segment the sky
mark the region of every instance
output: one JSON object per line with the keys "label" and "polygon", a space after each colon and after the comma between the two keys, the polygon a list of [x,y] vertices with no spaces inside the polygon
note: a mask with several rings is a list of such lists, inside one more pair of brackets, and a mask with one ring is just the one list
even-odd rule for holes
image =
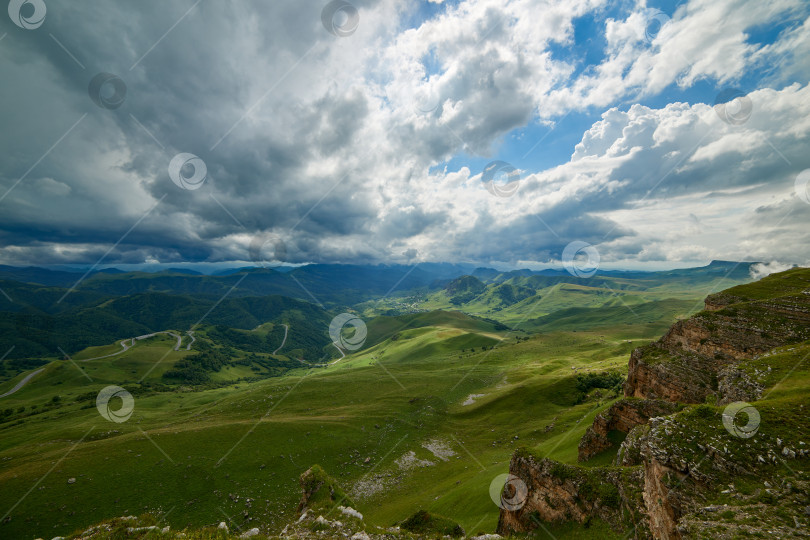
{"label": "sky", "polygon": [[0,28],[0,265],[117,265],[244,262],[402,264],[436,261],[525,268],[560,266],[573,251],[606,268],[670,268],[705,264],[714,259],[763,261],[775,266],[810,263],[810,4],[803,0],[694,0],[678,2],[578,0],[476,0],[401,2],[386,0],[254,0],[100,1],[12,0]]}

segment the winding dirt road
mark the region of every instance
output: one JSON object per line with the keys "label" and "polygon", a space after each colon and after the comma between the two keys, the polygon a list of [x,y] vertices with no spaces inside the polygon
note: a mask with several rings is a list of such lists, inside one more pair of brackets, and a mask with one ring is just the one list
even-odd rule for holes
{"label": "winding dirt road", "polygon": [[341,354],[341,358],[327,364],[328,365],[333,365],[344,359],[346,355],[342,349],[335,343],[331,343],[336,347]]}
{"label": "winding dirt road", "polygon": [[[124,350],[118,352],[103,356],[79,360],[79,361],[84,362],[106,358],[119,355],[128,350],[134,345],[136,340],[140,340],[147,339],[159,334],[167,334],[172,336],[178,340],[174,348],[175,351],[178,351],[181,345],[182,337],[170,331],[162,331],[126,339],[121,341],[120,343]],[[192,335],[192,341],[188,346],[187,350],[190,350],[190,346],[194,339]],[[125,344],[129,340],[130,345]]]}
{"label": "winding dirt road", "polygon": [[[82,362],[107,358],[119,355],[125,352],[134,346],[136,340],[141,340],[149,338],[159,334],[167,334],[177,339],[177,343],[174,347],[174,351],[179,351],[182,343],[182,337],[170,331],[163,331],[125,339],[119,342],[123,350],[103,356],[80,360],[78,361]],[[27,375],[9,391],[0,395],[0,398],[6,397],[15,393],[25,386],[31,379],[44,370],[44,367],[34,371]],[[186,331],[191,339],[185,350],[191,350],[191,346],[196,340],[193,335],[193,331]],[[285,332],[285,342],[286,340],[286,330]],[[282,342],[282,348],[284,343]]]}
{"label": "winding dirt road", "polygon": [[44,368],[40,368],[26,376],[9,391],[1,395],[0,394],[0,398],[2,398],[13,394],[19,390],[35,376],[44,370]]}
{"label": "winding dirt road", "polygon": [[284,347],[287,338],[289,327],[287,324],[283,324],[285,331],[284,337],[280,346],[271,354],[275,354]]}

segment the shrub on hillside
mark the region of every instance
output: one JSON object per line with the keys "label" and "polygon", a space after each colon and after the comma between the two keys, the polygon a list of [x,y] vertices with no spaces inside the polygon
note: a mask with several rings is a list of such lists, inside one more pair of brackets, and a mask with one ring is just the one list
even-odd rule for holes
{"label": "shrub on hillside", "polygon": [[576,385],[577,395],[576,403],[580,403],[584,401],[587,395],[591,390],[597,388],[619,390],[624,381],[624,376],[617,372],[608,371],[606,372],[581,374],[577,375]]}
{"label": "shrub on hillside", "polygon": [[164,373],[163,378],[168,381],[194,385],[204,384],[210,381],[210,372],[217,372],[231,360],[227,350],[216,349],[212,349],[194,355],[188,356],[178,361],[171,369]]}
{"label": "shrub on hillside", "polygon": [[402,529],[419,534],[435,534],[443,536],[461,537],[465,535],[465,531],[461,526],[449,519],[435,514],[431,514],[424,510],[420,510],[399,525]]}

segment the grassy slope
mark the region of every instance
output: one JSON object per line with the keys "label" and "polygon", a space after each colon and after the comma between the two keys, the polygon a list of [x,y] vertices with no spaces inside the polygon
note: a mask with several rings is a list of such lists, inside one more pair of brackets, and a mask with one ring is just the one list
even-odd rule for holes
{"label": "grassy slope", "polygon": [[[397,313],[422,310],[455,309],[474,315],[497,320],[512,327],[532,332],[541,331],[588,329],[606,325],[607,320],[611,326],[647,324],[650,337],[663,332],[671,323],[673,317],[686,317],[702,309],[704,298],[709,294],[749,280],[735,274],[731,279],[722,275],[703,274],[683,276],[653,276],[638,278],[599,276],[589,279],[565,278],[553,278],[538,276],[514,277],[502,282],[489,284],[484,292],[464,303],[457,305],[452,302],[453,294],[446,290],[404,293],[376,301],[366,302],[358,306],[366,317],[389,312]],[[566,316],[570,320],[556,322]]]}
{"label": "grassy slope", "polygon": [[[27,418],[19,425],[0,424],[0,478],[5,488],[0,496],[0,508],[9,509],[44,475],[44,480],[11,511],[12,520],[0,526],[3,536],[60,534],[106,518],[145,511],[171,511],[165,521],[175,527],[207,525],[223,519],[220,508],[232,516],[241,514],[246,496],[254,499],[250,513],[259,523],[279,526],[292,516],[299,494],[296,477],[311,464],[318,463],[347,486],[364,477],[375,480],[378,473],[401,474],[394,461],[409,450],[437,465],[409,471],[400,481],[357,503],[370,521],[386,525],[405,518],[419,507],[450,517],[469,529],[493,531],[499,510],[487,495],[491,479],[507,470],[509,457],[518,443],[567,461],[575,460],[577,440],[596,412],[608,404],[592,402],[573,407],[573,365],[593,370],[625,365],[631,343],[587,333],[555,333],[516,343],[512,337],[494,350],[480,351],[480,344],[494,345],[497,332],[472,333],[453,326],[434,326],[402,331],[395,341],[385,340],[327,369],[301,370],[287,377],[199,392],[135,393],[136,411],[126,424],[107,423],[86,398],[75,404],[75,399],[114,383],[135,390],[135,383],[173,343],[167,335],[110,359],[81,363],[92,382],[68,362],[53,363],[26,388],[4,400],[8,407],[46,403],[55,393],[63,396],[60,406]],[[420,445],[437,437],[457,454],[443,462]],[[486,394],[470,406],[461,405],[469,394]],[[170,360],[153,371],[157,376]],[[171,359],[190,353],[170,353]]]}
{"label": "grassy slope", "polygon": [[[225,512],[241,524],[246,498],[252,498],[251,525],[279,527],[291,518],[299,495],[297,477],[314,462],[349,487],[359,480],[381,488],[371,496],[358,498],[358,507],[373,524],[390,525],[422,508],[453,519],[472,532],[494,530],[499,510],[489,498],[489,484],[495,476],[506,472],[511,454],[519,444],[538,454],[575,463],[578,440],[595,415],[611,403],[597,398],[575,406],[575,372],[626,368],[628,353],[668,318],[690,310],[683,305],[664,300],[658,308],[647,303],[670,298],[691,301],[711,291],[697,288],[685,291],[673,284],[648,285],[643,292],[614,280],[609,290],[568,283],[549,286],[539,304],[531,298],[515,304],[512,321],[540,316],[574,304],[609,310],[562,314],[544,321],[546,333],[519,342],[490,323],[447,311],[370,320],[367,348],[327,368],[302,369],[281,378],[202,391],[154,393],[134,384],[171,347],[172,337],[160,337],[119,356],[82,364],[92,381],[67,362],[53,363],[23,390],[3,400],[1,407],[44,406],[56,393],[62,402],[22,421],[0,424],[0,480],[5,488],[0,495],[0,510],[12,509],[10,522],[0,524],[0,536],[60,534],[106,518],[145,511],[170,512],[164,520],[175,528],[219,522]],[[91,404],[96,392],[110,383],[130,388],[137,398],[134,416],[124,424],[107,423]],[[435,464],[402,472],[394,462],[408,451]],[[455,453],[444,462],[421,445],[437,438]],[[174,352],[149,375],[154,378],[187,352]],[[590,317],[586,332],[571,321]],[[618,317],[618,325],[599,325],[607,317]],[[462,405],[471,394],[484,394],[469,405]],[[554,530],[560,539],[578,531]],[[99,349],[115,352],[118,343]],[[716,288],[718,281],[696,285]]]}

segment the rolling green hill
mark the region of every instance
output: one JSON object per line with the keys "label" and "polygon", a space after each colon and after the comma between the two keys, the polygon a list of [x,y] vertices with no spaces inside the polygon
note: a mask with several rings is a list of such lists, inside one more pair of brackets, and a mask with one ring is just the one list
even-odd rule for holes
{"label": "rolling green hill", "polygon": [[695,303],[689,300],[666,299],[635,304],[627,304],[617,301],[594,308],[584,307],[574,307],[561,309],[550,314],[527,321],[524,327],[543,332],[569,330],[609,328],[618,330],[623,327],[638,332],[641,328],[646,335],[654,336],[663,332],[676,319],[685,317],[690,313],[695,311]]}
{"label": "rolling green hill", "polygon": [[[662,272],[611,272],[583,278],[557,273],[547,274],[522,271],[494,274],[481,270],[476,276],[462,276],[446,283],[438,290],[423,289],[398,293],[382,299],[360,303],[356,307],[366,316],[448,309],[458,310],[472,315],[496,320],[513,328],[536,332],[559,318],[575,315],[581,321],[576,325],[580,330],[608,326],[604,316],[620,315],[617,325],[628,325],[627,314],[641,319],[630,324],[648,324],[651,337],[665,328],[676,317],[686,316],[702,308],[702,300],[707,295],[731,286],[750,281],[749,263],[732,263],[716,261],[706,267]],[[574,328],[561,323],[546,328]],[[582,310],[596,310],[588,316]]]}
{"label": "rolling green hill", "polygon": [[[0,421],[0,476],[5,487],[0,503],[6,510],[66,452],[75,447],[10,514],[11,520],[1,524],[3,535],[65,533],[103,519],[131,513],[173,511],[162,520],[173,527],[200,526],[222,520],[220,508],[246,525],[244,513],[264,527],[279,527],[292,517],[298,495],[297,478],[311,463],[319,463],[360,497],[357,504],[368,519],[387,525],[405,518],[422,506],[462,522],[466,527],[493,530],[498,508],[489,500],[487,488],[493,477],[505,470],[507,457],[518,442],[541,444],[562,452],[576,452],[564,444],[571,429],[578,430],[582,414],[592,415],[609,402],[589,401],[577,405],[576,377],[570,366],[599,371],[619,365],[631,345],[585,333],[556,333],[541,337],[516,339],[498,325],[450,311],[370,319],[368,346],[328,367],[311,368],[301,364],[280,377],[249,379],[252,368],[235,363],[210,374],[214,383],[198,387],[170,384],[163,375],[198,351],[170,351],[174,340],[165,334],[148,340],[115,357],[83,362],[99,351],[91,350],[75,355],[77,364],[55,359],[25,386],[0,404],[13,412]],[[133,393],[136,409],[129,421],[118,425],[102,419],[92,403],[99,390],[112,383]],[[199,339],[216,347],[225,341],[248,346],[231,334],[243,332],[213,326],[199,330]],[[540,412],[528,423],[513,411],[538,406]],[[239,359],[255,354],[228,345]],[[456,505],[463,500],[467,509],[460,515]],[[16,379],[5,383],[2,392],[17,383]],[[254,333],[273,332],[262,325]],[[246,497],[256,502],[246,509]]]}
{"label": "rolling green hill", "polygon": [[[251,329],[265,322],[283,323],[293,321],[288,339],[292,349],[301,349],[303,356],[313,361],[323,357],[323,348],[329,341],[327,329],[333,315],[316,305],[296,299],[280,296],[219,298],[158,293],[144,293],[114,298],[106,297],[88,299],[89,304],[53,313],[29,307],[13,312],[0,312],[0,346],[4,351],[14,347],[8,354],[7,358],[23,358],[54,355],[60,348],[70,354],[89,346],[100,345],[116,340],[168,329],[189,330],[202,322],[242,329]],[[47,289],[40,293],[52,299],[54,290]]]}
{"label": "rolling green hill", "polygon": [[[300,474],[317,462],[341,485],[370,525],[393,527],[421,509],[460,524],[469,534],[495,531],[500,509],[490,498],[490,483],[508,471],[509,461],[518,446],[565,463],[576,463],[579,440],[596,417],[620,397],[615,381],[627,374],[628,355],[677,320],[701,308],[703,296],[722,283],[721,276],[656,279],[647,281],[635,276],[607,276],[581,283],[559,276],[513,275],[501,280],[463,279],[447,290],[418,290],[357,305],[369,330],[363,347],[344,356],[329,342],[328,325],[336,313],[299,300],[277,296],[218,298],[153,292],[119,296],[92,293],[64,311],[30,310],[53,321],[95,319],[94,346],[70,348],[71,360],[51,351],[28,358],[6,357],[0,396],[25,383],[0,401],[0,533],[0,537],[51,537],[80,531],[95,523],[125,515],[150,513],[155,524],[190,531],[226,520],[233,530],[259,527],[263,533],[277,533],[296,517]],[[111,384],[131,392],[135,409],[127,422],[106,421],[95,405],[99,392]],[[133,341],[125,352],[119,342],[148,331],[170,331],[181,338],[180,348],[170,333]],[[770,294],[764,280],[723,294]],[[582,538],[582,528],[551,527],[556,538]],[[475,299],[452,307],[448,298],[477,291]],[[593,522],[593,537],[612,537],[603,523]],[[210,309],[202,324],[190,336],[184,331]],[[117,334],[121,320],[142,332]],[[65,337],[52,329],[44,332],[48,338]],[[430,302],[444,307],[427,311]]]}

